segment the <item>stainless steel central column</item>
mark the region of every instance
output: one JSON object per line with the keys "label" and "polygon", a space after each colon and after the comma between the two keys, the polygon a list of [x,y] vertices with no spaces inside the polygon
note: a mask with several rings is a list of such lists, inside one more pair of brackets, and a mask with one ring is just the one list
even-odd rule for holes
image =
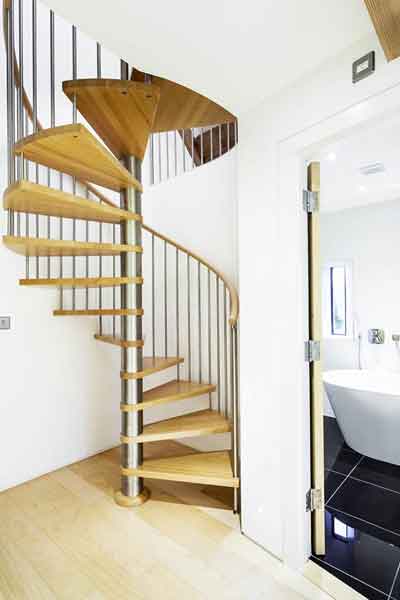
{"label": "stainless steel central column", "polygon": [[[143,379],[121,379],[121,403],[124,407],[121,413],[121,435],[128,437],[141,435],[143,428],[143,411],[129,410],[129,406],[143,402]],[[116,494],[117,503],[126,506],[132,506],[143,503],[148,498],[148,493],[143,486],[143,479],[136,476],[123,474],[121,478],[121,491]],[[121,371],[132,373],[143,370],[143,347],[121,347]],[[129,315],[121,317],[121,336],[123,341],[142,341],[142,316]],[[121,467],[128,469],[138,468],[142,463],[142,444],[136,443],[121,443]],[[129,284],[121,286],[121,309],[142,309],[142,286],[138,284]],[[142,277],[142,254],[138,252],[121,253],[121,277]],[[142,246],[142,225],[140,220],[128,220],[121,226],[122,243]],[[124,209],[141,215],[141,192],[130,186],[124,193]],[[141,180],[141,161],[132,156],[126,159],[126,167],[140,183]]]}

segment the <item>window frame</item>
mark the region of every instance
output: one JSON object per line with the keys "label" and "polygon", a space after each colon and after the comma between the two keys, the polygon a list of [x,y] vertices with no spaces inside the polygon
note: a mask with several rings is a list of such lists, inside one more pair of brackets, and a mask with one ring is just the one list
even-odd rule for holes
{"label": "window frame", "polygon": [[[324,262],[322,270],[322,330],[324,339],[353,339],[353,305],[352,298],[353,292],[352,285],[353,263],[349,260],[332,260]],[[334,333],[333,318],[333,299],[332,276],[333,269],[339,267],[344,268],[345,274],[345,333]]]}

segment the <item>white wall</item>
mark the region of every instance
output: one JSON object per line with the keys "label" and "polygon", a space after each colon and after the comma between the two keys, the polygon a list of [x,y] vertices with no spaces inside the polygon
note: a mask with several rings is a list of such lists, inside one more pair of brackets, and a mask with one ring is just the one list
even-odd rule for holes
{"label": "white wall", "polygon": [[[304,509],[308,460],[308,404],[303,345],[307,329],[305,294],[306,286],[305,217],[301,207],[301,190],[305,183],[305,151],[312,155],[310,146],[338,133],[337,122],[343,111],[342,128],[351,127],[369,118],[369,112],[376,95],[397,85],[400,78],[399,60],[386,65],[374,35],[367,38],[282,94],[266,101],[244,116],[240,122],[239,175],[239,272],[241,295],[241,371],[242,437],[243,528],[246,534],[273,553],[294,565],[301,565],[309,547],[309,531]],[[377,50],[377,73],[355,86],[351,81],[351,63],[371,49]]]}
{"label": "white wall", "polygon": [[[120,429],[120,381],[119,377],[120,363],[119,349],[93,341],[97,325],[93,318],[54,318],[51,313],[58,303],[57,290],[21,288],[17,280],[25,275],[25,260],[0,246],[0,315],[12,315],[12,331],[0,332],[0,455],[0,491],[118,444]],[[144,218],[147,223],[199,253],[235,279],[236,275],[236,153],[232,152],[212,163],[145,192],[143,199]],[[39,114],[44,116],[44,124],[48,126],[47,86],[48,76],[48,50],[42,45],[39,49],[39,90],[45,90],[39,101]],[[6,188],[6,136],[5,77],[0,77],[0,124],[2,135],[0,171],[0,188]],[[94,75],[95,54],[85,48],[88,41],[80,38],[81,47],[78,53],[80,77]],[[71,105],[57,93],[57,125],[71,120]],[[104,69],[108,65],[108,76],[118,76],[118,61],[104,53]],[[176,375],[173,370],[145,383],[149,387]],[[5,57],[3,46],[0,52],[0,72],[5,73]],[[149,271],[145,272],[145,292],[148,312]],[[43,21],[39,4],[39,27],[47,27],[48,20]],[[71,75],[56,72],[58,82]],[[6,217],[2,212],[2,232],[6,232]],[[29,92],[28,59],[26,59],[26,81]],[[62,21],[57,19],[58,32],[62,31]],[[154,411],[153,419],[161,418],[160,412]],[[184,408],[189,409],[196,404],[188,402]],[[44,41],[48,32],[38,38]],[[69,28],[64,37],[70,39]]]}
{"label": "white wall", "polygon": [[[349,261],[352,265],[352,284],[351,289],[353,313],[357,316],[358,330],[362,334],[361,353],[362,367],[368,369],[382,369],[400,372],[400,350],[391,339],[392,334],[400,332],[400,319],[397,300],[400,296],[400,280],[399,276],[400,260],[398,254],[399,240],[400,200],[330,213],[321,213],[321,265],[334,261]],[[339,337],[323,339],[323,370],[357,368],[358,362],[357,340],[351,336],[345,339]],[[386,340],[385,345],[372,345],[368,343],[368,328],[381,328],[385,330]],[[332,410],[326,399],[326,414],[333,416]]]}

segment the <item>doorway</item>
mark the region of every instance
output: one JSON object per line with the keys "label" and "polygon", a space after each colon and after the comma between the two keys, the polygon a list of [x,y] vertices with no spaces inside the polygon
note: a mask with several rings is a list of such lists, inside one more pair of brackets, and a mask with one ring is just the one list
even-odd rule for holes
{"label": "doorway", "polygon": [[321,490],[321,504],[312,512],[312,561],[370,600],[400,598],[400,322],[398,307],[400,292],[400,156],[398,141],[400,134],[400,113],[391,117],[368,125],[339,140],[326,144],[315,152],[308,167],[308,190],[319,192],[319,208],[308,215],[310,338],[321,342],[320,357],[310,363],[312,465],[312,487]]}

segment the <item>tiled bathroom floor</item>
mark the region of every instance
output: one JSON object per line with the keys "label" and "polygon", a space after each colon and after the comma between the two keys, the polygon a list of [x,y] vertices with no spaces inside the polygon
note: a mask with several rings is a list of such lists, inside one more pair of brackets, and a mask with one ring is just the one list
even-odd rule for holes
{"label": "tiled bathroom floor", "polygon": [[352,450],[345,444],[335,419],[325,416],[325,466],[326,470],[325,485],[326,512],[325,516],[327,549],[325,557],[313,557],[313,560],[370,600],[382,600],[386,598],[400,600],[400,467],[376,461],[361,455]]}

